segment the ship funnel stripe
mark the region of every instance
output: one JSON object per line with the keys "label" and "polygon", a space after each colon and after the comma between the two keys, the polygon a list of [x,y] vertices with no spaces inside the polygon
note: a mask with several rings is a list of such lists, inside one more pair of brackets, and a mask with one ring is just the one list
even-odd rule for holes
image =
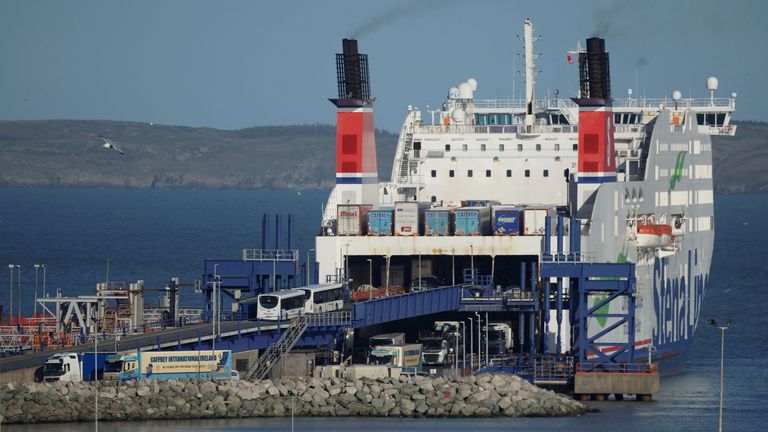
{"label": "ship funnel stripe", "polygon": [[378,179],[375,177],[368,177],[370,176],[362,177],[341,177],[337,176],[336,181],[337,184],[373,184],[378,183]]}
{"label": "ship funnel stripe", "polygon": [[594,184],[605,183],[616,182],[617,179],[616,176],[578,176],[578,183],[589,183]]}

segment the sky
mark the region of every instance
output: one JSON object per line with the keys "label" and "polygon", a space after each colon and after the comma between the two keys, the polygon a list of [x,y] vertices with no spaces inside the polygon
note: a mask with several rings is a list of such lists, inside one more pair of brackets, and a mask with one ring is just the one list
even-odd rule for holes
{"label": "sky", "polygon": [[768,87],[765,79],[768,62],[764,46],[768,38],[768,2],[757,0],[536,1],[360,0],[289,1],[117,0],[0,0],[0,120],[43,119],[104,119],[232,129],[259,126],[336,122],[334,107],[326,100],[336,96],[335,58],[344,37],[359,36],[360,51],[369,55],[372,94],[375,98],[376,126],[396,133],[400,128],[408,106],[438,106],[450,88],[472,77],[478,81],[477,99],[519,97],[523,92],[521,39],[524,19],[533,19],[537,43],[537,96],[570,95],[578,86],[577,66],[566,63],[565,52],[594,34],[605,38],[611,61],[613,97],[624,97],[631,86],[639,96],[664,97],[679,89],[685,97],[706,97],[706,77],[718,76],[720,97],[738,92],[736,119],[768,121]]}

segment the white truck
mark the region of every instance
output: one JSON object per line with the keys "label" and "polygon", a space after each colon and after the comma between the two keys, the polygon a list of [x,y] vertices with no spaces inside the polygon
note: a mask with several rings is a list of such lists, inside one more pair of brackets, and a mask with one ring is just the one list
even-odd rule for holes
{"label": "white truck", "polygon": [[461,352],[463,342],[459,331],[460,325],[459,321],[436,321],[430,335],[419,339],[423,346],[422,363],[426,365],[448,365],[453,363],[457,353]]}
{"label": "white truck", "polygon": [[55,354],[46,361],[43,367],[43,379],[45,382],[64,381],[71,381],[75,382],[84,381],[90,381],[96,379],[116,379],[115,373],[119,372],[122,366],[122,362],[119,362],[120,357],[114,352],[99,352],[97,357],[93,352],[89,353],[65,353]]}
{"label": "white truck", "polygon": [[512,347],[513,339],[513,335],[511,327],[509,323],[491,323],[486,327],[484,325],[482,334],[483,344],[487,343],[488,355],[499,355],[507,353]]}

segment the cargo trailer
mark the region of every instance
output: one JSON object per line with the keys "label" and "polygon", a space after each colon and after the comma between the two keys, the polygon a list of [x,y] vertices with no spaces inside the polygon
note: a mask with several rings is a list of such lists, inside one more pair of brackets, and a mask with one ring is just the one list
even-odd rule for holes
{"label": "cargo trailer", "polygon": [[486,207],[463,207],[455,211],[455,236],[481,236],[488,235],[490,231],[490,208]]}
{"label": "cargo trailer", "polygon": [[439,207],[441,208],[433,208],[425,211],[425,236],[451,236],[453,232],[455,209],[451,208]]}
{"label": "cargo trailer", "polygon": [[337,232],[339,236],[357,236],[364,235],[367,231],[368,214],[372,207],[371,205],[363,204],[339,204],[337,207]]}

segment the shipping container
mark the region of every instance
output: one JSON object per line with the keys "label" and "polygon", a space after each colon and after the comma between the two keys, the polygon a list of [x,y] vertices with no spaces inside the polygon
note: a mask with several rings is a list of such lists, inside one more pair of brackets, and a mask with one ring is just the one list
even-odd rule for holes
{"label": "shipping container", "polygon": [[370,236],[392,236],[393,218],[393,210],[371,210],[368,214],[368,229],[367,234]]}
{"label": "shipping container", "polygon": [[515,236],[520,234],[521,230],[521,209],[510,206],[494,206],[492,209],[492,227],[494,235],[501,236]]}
{"label": "shipping container", "polygon": [[441,208],[433,208],[425,211],[425,235],[430,236],[451,236],[453,232],[455,209],[451,208],[439,207]]}
{"label": "shipping container", "polygon": [[371,205],[363,204],[339,204],[337,207],[337,231],[339,236],[357,236],[364,235],[367,231],[367,220],[368,214],[372,207]]}
{"label": "shipping container", "polygon": [[490,208],[486,207],[463,207],[456,210],[455,217],[455,236],[482,236],[490,234]]}
{"label": "shipping container", "polygon": [[525,208],[523,211],[523,235],[544,235],[545,231],[545,227],[546,217],[548,213],[548,208]]}
{"label": "shipping container", "polygon": [[394,219],[394,234],[397,236],[417,236],[423,233],[423,212],[427,209],[429,204],[412,201],[395,202]]}

